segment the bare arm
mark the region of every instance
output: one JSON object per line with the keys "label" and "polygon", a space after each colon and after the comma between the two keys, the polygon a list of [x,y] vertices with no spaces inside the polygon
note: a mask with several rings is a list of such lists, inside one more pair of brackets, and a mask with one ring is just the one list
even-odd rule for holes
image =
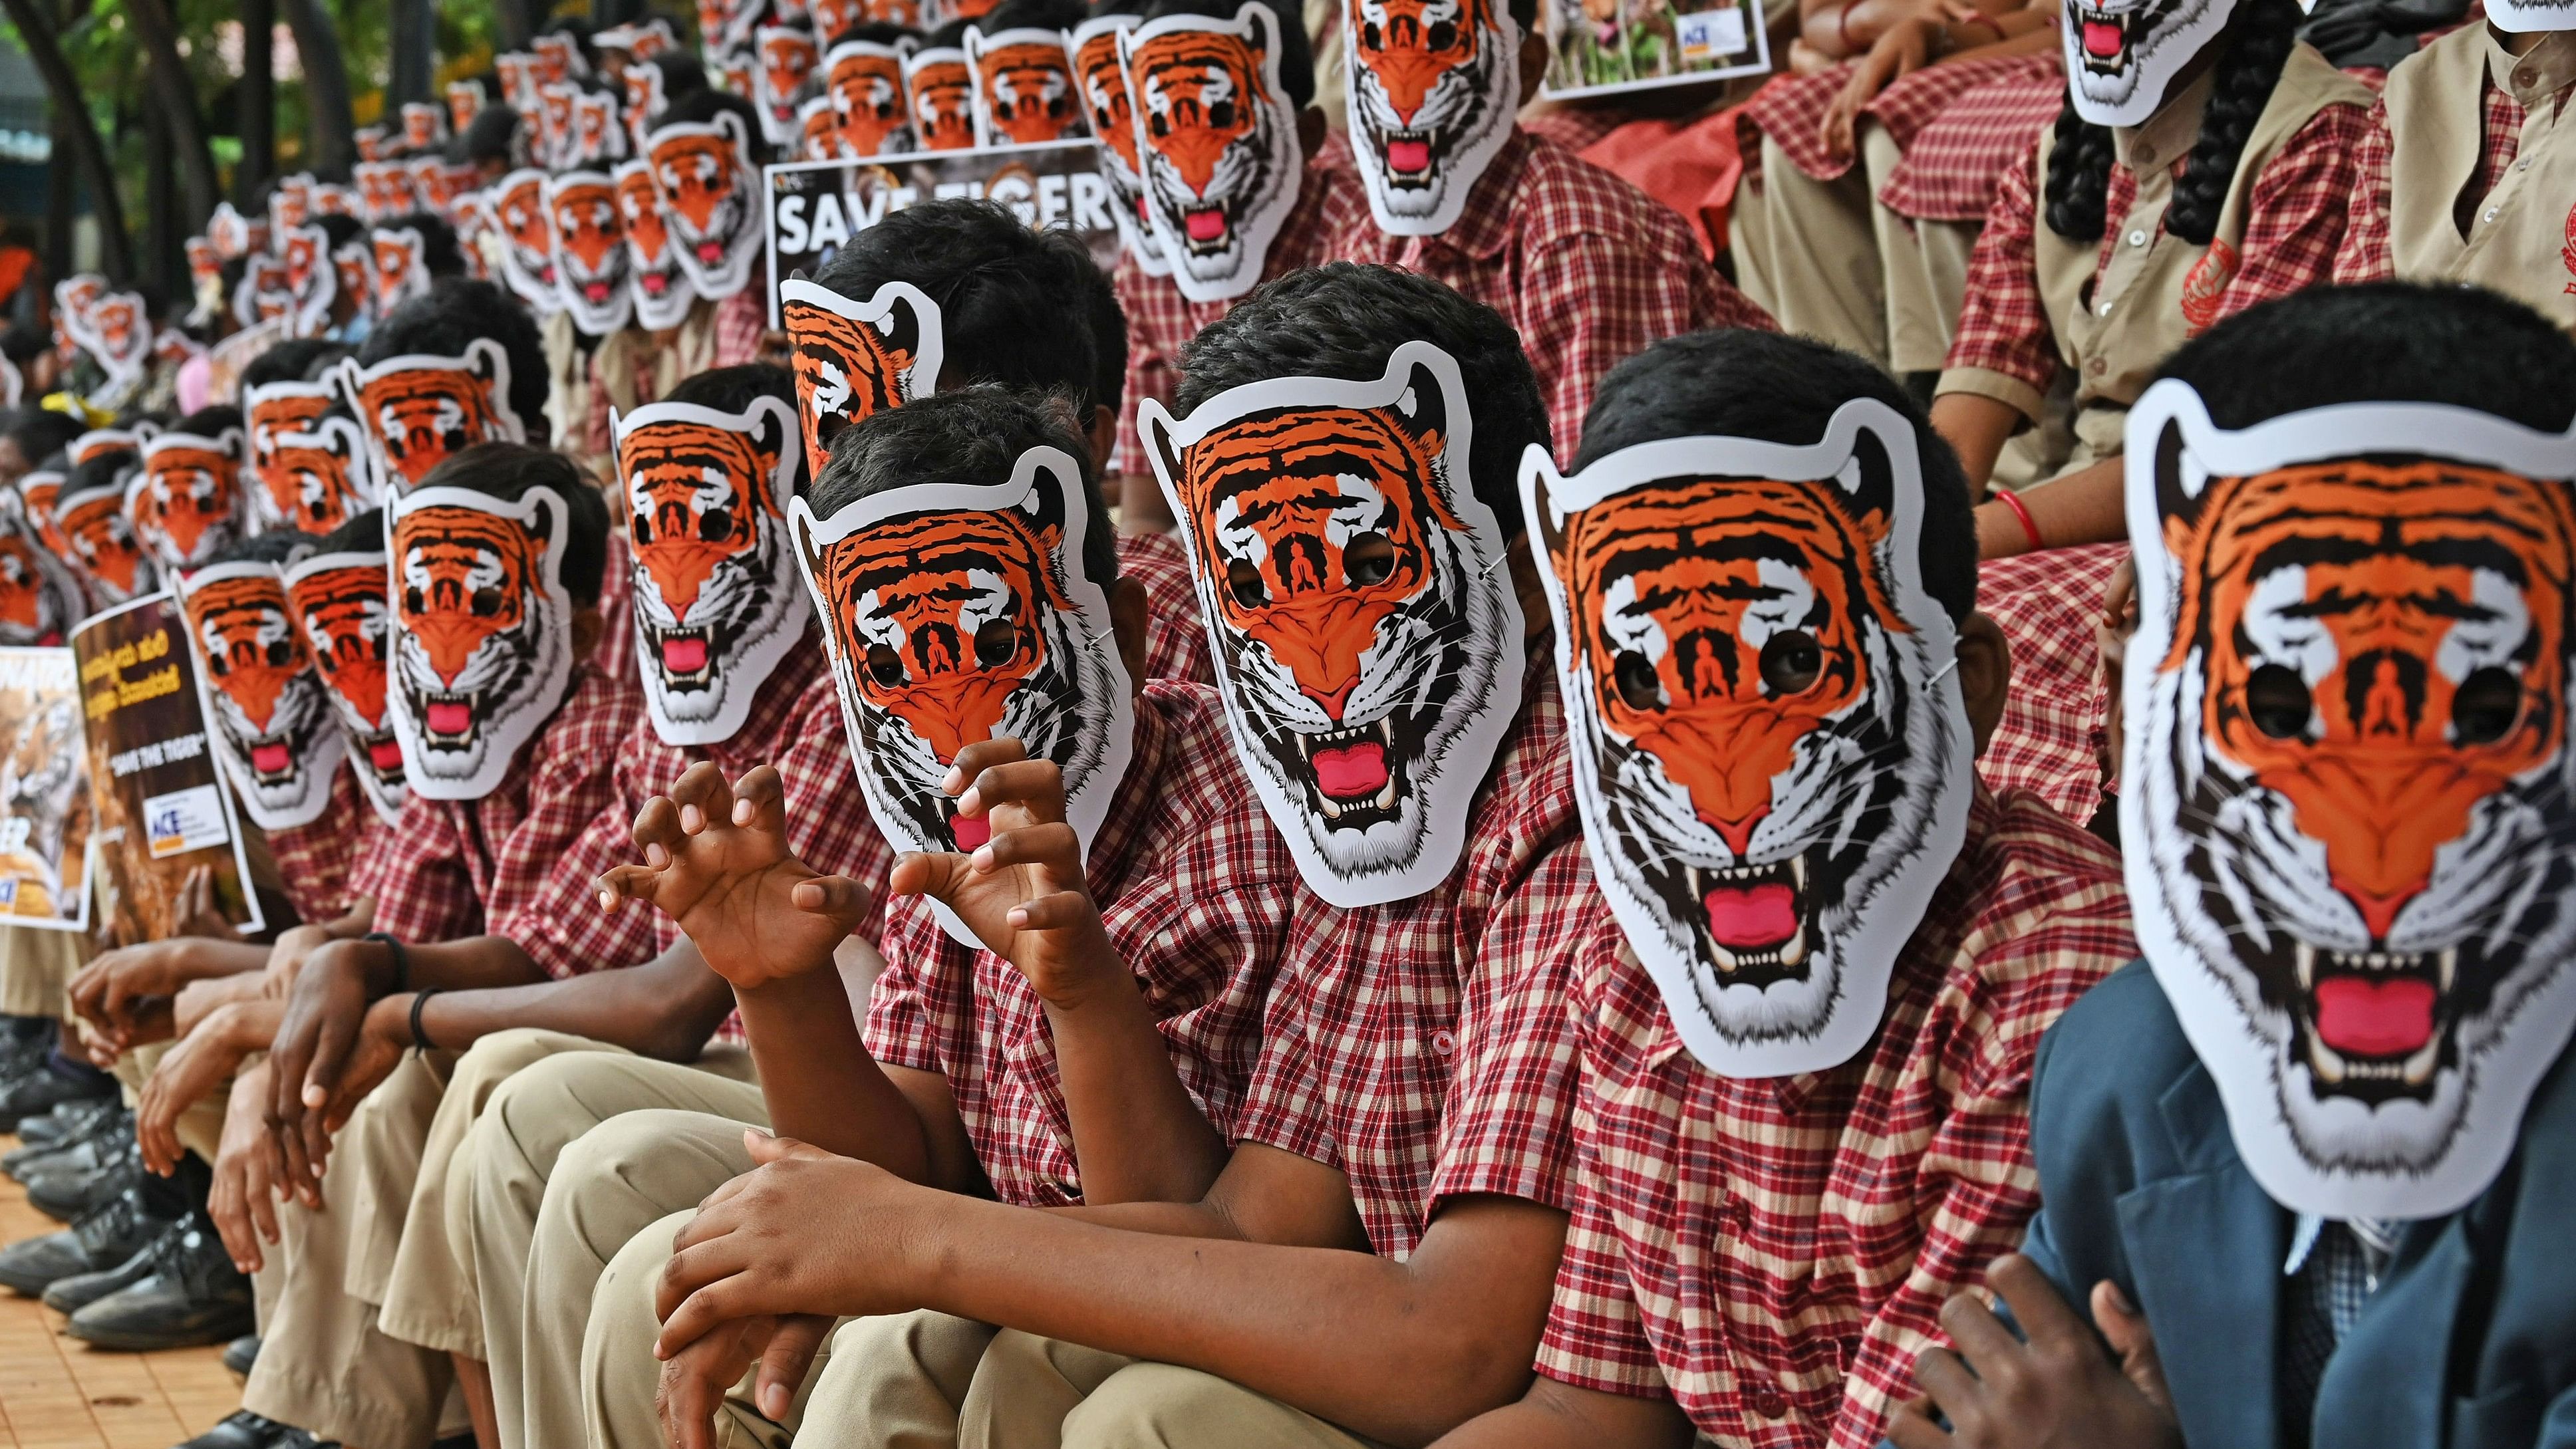
{"label": "bare arm", "polygon": [[1240,1145],[1205,1199],[1188,1203],[1142,1201],[1100,1205],[1087,1205],[1051,1210],[1074,1219],[1133,1232],[1221,1239],[1286,1246],[1371,1251],[1344,1172],[1265,1144],[1247,1142]]}
{"label": "bare arm", "polygon": [[[2124,504],[2124,460],[2115,456],[2040,486],[2017,492],[2013,498],[2028,512],[2043,547],[2054,548],[2122,540],[2128,533]],[[1993,499],[1978,506],[1976,516],[1981,557],[1990,560],[2035,550],[2029,531],[2005,500]]]}
{"label": "bare arm", "polygon": [[1971,393],[1948,393],[1935,398],[1931,412],[1932,427],[1955,449],[1973,492],[1981,495],[1986,489],[2001,449],[2026,420],[2017,408],[1996,399]]}
{"label": "bare arm", "polygon": [[446,1050],[460,1050],[490,1033],[514,1027],[547,1028],[619,1046],[662,1061],[693,1061],[733,1006],[732,992],[685,938],[652,961],[632,967],[522,985],[443,991],[422,1008],[423,1035]]}
{"label": "bare arm", "polygon": [[1671,1398],[1638,1398],[1600,1392],[1538,1376],[1522,1400],[1472,1420],[1439,1440],[1436,1449],[1684,1449],[1694,1441],[1694,1427]]}

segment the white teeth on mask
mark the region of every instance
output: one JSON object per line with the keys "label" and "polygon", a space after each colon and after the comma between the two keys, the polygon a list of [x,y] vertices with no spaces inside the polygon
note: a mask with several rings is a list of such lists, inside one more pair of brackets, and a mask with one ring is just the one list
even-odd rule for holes
{"label": "white teeth on mask", "polygon": [[1803,920],[1792,938],[1780,950],[1780,959],[1783,966],[1794,967],[1802,965],[1808,953],[1807,934]]}
{"label": "white teeth on mask", "polygon": [[2342,1057],[2311,1033],[2308,1040],[2310,1066],[2317,1079],[2326,1086],[2336,1086],[2343,1082],[2347,1074],[2347,1065]]}
{"label": "white teeth on mask", "polygon": [[2314,947],[2304,942],[2298,942],[2295,946],[2294,956],[2296,973],[2302,990],[2312,990],[2315,982],[2316,952]]}
{"label": "white teeth on mask", "polygon": [[1375,800],[1376,807],[1383,810],[1393,810],[1397,804],[1398,794],[1395,780],[1391,776]]}
{"label": "white teeth on mask", "polygon": [[1322,812],[1327,819],[1338,819],[1342,812],[1340,808],[1329,795],[1324,795],[1318,792],[1317,796]]}
{"label": "white teeth on mask", "polygon": [[2405,1061],[2402,1068],[2404,1080],[2410,1085],[2420,1087],[2429,1082],[2434,1075],[2442,1041],[2441,1033],[2435,1032],[2422,1047]]}
{"label": "white teeth on mask", "polygon": [[2441,950],[2436,956],[2438,989],[2445,996],[2449,995],[2455,985],[2459,952],[2455,947]]}
{"label": "white teeth on mask", "polygon": [[1806,855],[1802,852],[1792,857],[1790,863],[1792,871],[1795,890],[1803,895],[1808,885],[1808,869]]}

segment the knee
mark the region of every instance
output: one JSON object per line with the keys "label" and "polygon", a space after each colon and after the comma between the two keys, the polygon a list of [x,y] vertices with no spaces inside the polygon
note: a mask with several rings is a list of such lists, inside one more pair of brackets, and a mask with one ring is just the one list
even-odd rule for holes
{"label": "knee", "polygon": [[594,1356],[611,1372],[658,1373],[650,1350],[659,1328],[655,1294],[659,1278],[671,1255],[673,1240],[694,1214],[682,1211],[647,1225],[611,1255],[592,1292],[588,1325],[584,1337],[586,1359]]}
{"label": "knee", "polygon": [[1192,1449],[1201,1444],[1226,1442],[1226,1435],[1210,1432],[1225,1421],[1224,1401],[1242,1398],[1248,1391],[1206,1373],[1167,1364],[1139,1363],[1118,1370],[1066,1415],[1062,1428],[1062,1449]]}
{"label": "knee", "polygon": [[548,1172],[561,1154],[601,1123],[600,1117],[586,1107],[579,1080],[585,1073],[598,1069],[594,1053],[555,1054],[530,1063],[496,1087],[475,1130],[491,1136],[490,1148],[497,1149],[503,1141],[540,1172]]}
{"label": "knee", "polygon": [[477,1040],[457,1061],[450,1074],[449,1091],[467,1094],[468,1100],[481,1100],[508,1080],[561,1051],[564,1040],[562,1034],[534,1028],[515,1028],[489,1034]]}

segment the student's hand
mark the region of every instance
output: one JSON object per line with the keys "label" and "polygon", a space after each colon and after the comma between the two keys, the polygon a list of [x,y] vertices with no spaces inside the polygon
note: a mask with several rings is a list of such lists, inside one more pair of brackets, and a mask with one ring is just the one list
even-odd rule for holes
{"label": "student's hand", "polygon": [[342,940],[313,952],[293,987],[271,1051],[272,1087],[267,1121],[277,1137],[284,1168],[283,1188],[315,1208],[321,1207],[320,1172],[330,1136],[323,1113],[359,1039],[378,981],[391,978],[391,950],[381,942]]}
{"label": "student's hand", "polygon": [[[2038,1268],[2019,1254],[1998,1258],[1988,1276],[2028,1335],[2025,1344],[1980,1300],[1962,1293],[1946,1303],[1940,1318],[1959,1352],[1930,1348],[1918,1356],[1916,1378],[1926,1394],[1901,1406],[1891,1423],[1889,1437],[1901,1449],[2180,1449],[2183,1443],[2148,1323],[2107,1279],[2091,1293],[2095,1323],[2119,1359],[2115,1363]],[[1935,1409],[1951,1421],[1946,1433],[1930,1416]]]}
{"label": "student's hand", "polygon": [[160,1176],[171,1177],[184,1150],[175,1136],[176,1120],[200,1100],[216,1091],[250,1051],[266,1046],[258,1029],[267,1024],[253,1018],[250,1008],[236,1002],[219,1008],[161,1057],[139,1095],[135,1111],[138,1142],[146,1168]]}
{"label": "student's hand", "polygon": [[149,1038],[137,1035],[144,1012],[167,1013],[172,997],[199,976],[192,966],[194,943],[184,937],[114,950],[95,957],[74,976],[68,988],[69,1003],[101,1043],[118,1055]]}
{"label": "student's hand", "polygon": [[408,992],[381,998],[369,1008],[350,1055],[319,1110],[326,1136],[312,1164],[317,1176],[325,1165],[330,1144],[361,1102],[388,1078],[399,1063],[411,1043],[409,1013],[415,994]]}
{"label": "student's hand", "polygon": [[956,799],[959,819],[985,819],[992,834],[972,855],[908,853],[898,859],[889,881],[894,895],[926,895],[947,905],[987,947],[1019,969],[1044,1001],[1065,1010],[1104,987],[1126,986],[1132,980],[1107,937],[1084,877],[1081,840],[1066,821],[1062,770],[1050,760],[1030,760],[1021,741],[1005,737],[973,744],[961,750],[944,786]]}
{"label": "student's hand", "polygon": [[601,908],[615,911],[634,901],[655,906],[682,928],[712,969],[739,989],[751,989],[829,966],[838,943],[862,925],[873,902],[869,889],[845,877],[819,875],[794,855],[787,840],[780,775],[769,765],[755,769],[730,786],[714,765],[700,762],[683,774],[666,795],[647,801],[632,830],[646,863],[616,867],[598,879]]}
{"label": "student's hand", "polygon": [[1841,92],[1835,98],[1821,123],[1820,139],[1828,155],[1838,161],[1847,161],[1855,154],[1857,118],[1863,108],[1898,78],[1924,67],[1937,55],[1943,31],[1943,18],[1936,13],[1913,15],[1899,21],[1877,38],[1852,70]]}
{"label": "student's hand", "polygon": [[276,1154],[276,1142],[265,1123],[270,1087],[269,1067],[264,1062],[236,1076],[231,1093],[212,1174],[207,1210],[236,1267],[247,1275],[264,1267],[261,1239],[274,1244],[280,1240],[273,1201],[282,1165]]}
{"label": "student's hand", "polygon": [[277,936],[261,976],[261,994],[283,998],[289,994],[297,977],[313,952],[337,939],[325,926],[318,924],[301,924]]}
{"label": "student's hand", "polygon": [[754,1389],[755,1409],[774,1422],[784,1422],[817,1353],[830,1334],[834,1320],[820,1315],[762,1316],[719,1326],[664,1363],[656,1389],[656,1408],[669,1449],[716,1449],[712,1420],[730,1390],[757,1359],[759,1370]]}
{"label": "student's hand", "polygon": [[813,1314],[834,1317],[907,1311],[921,1305],[910,1283],[915,1250],[926,1235],[926,1214],[913,1210],[945,1195],[907,1182],[870,1163],[753,1130],[745,1137],[756,1167],[717,1190],[676,1237],[657,1290],[657,1315],[664,1325],[654,1351],[665,1362],[725,1324],[769,1315]]}
{"label": "student's hand", "polygon": [[198,1029],[216,1010],[227,1004],[260,999],[260,979],[254,972],[237,975],[206,978],[191,982],[182,987],[171,1004],[173,1034],[183,1037]]}

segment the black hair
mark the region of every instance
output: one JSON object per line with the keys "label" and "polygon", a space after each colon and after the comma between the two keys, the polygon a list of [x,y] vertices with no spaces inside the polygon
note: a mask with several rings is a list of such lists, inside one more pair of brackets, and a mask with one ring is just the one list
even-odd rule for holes
{"label": "black hair", "polygon": [[320,553],[372,553],[384,551],[384,521],[381,506],[352,516],[317,542],[315,552]]}
{"label": "black hair", "polygon": [[44,330],[27,324],[12,324],[5,333],[0,333],[0,357],[5,357],[11,364],[23,367],[52,346],[51,339]]}
{"label": "black hair", "polygon": [[962,48],[966,29],[981,24],[978,20],[960,17],[945,22],[929,30],[923,40],[923,49]]}
{"label": "black hair", "polygon": [[99,452],[69,469],[60,496],[65,498],[97,488],[113,485],[121,487],[126,474],[141,465],[139,451],[129,448],[117,448]]}
{"label": "black hair", "polygon": [[1087,513],[1081,568],[1105,590],[1119,575],[1116,535],[1072,400],[1062,394],[1040,395],[991,384],[976,384],[938,393],[873,415],[844,429],[833,443],[830,457],[809,495],[816,514],[827,517],[852,503],[896,487],[917,484],[993,485],[1007,481],[1021,456],[1034,447],[1055,446],[1074,458]]}
{"label": "black hair", "polygon": [[473,164],[495,161],[514,165],[521,159],[516,142],[523,122],[519,112],[506,102],[495,101],[481,108],[463,132],[451,141],[448,154],[451,162]]}
{"label": "black hair", "polygon": [[1185,415],[1219,392],[1281,376],[1317,376],[1372,383],[1384,375],[1389,356],[1404,340],[1425,340],[1448,352],[1459,365],[1473,423],[1469,462],[1473,494],[1490,508],[1509,536],[1522,529],[1517,478],[1521,456],[1530,443],[1552,446],[1548,415],[1517,333],[1500,313],[1426,277],[1387,266],[1340,262],[1276,279],[1249,294],[1223,318],[1206,326],[1182,352],[1175,394],[1176,409]]}
{"label": "black hair", "polygon": [[831,38],[824,47],[825,52],[844,43],[865,42],[894,47],[907,39],[920,40],[922,31],[891,21],[862,19],[853,23]]}
{"label": "black hair", "polygon": [[281,568],[314,551],[315,538],[291,527],[284,527],[237,539],[221,547],[207,559],[206,566],[240,562],[264,563]]}
{"label": "black hair", "polygon": [[1869,397],[1897,412],[1914,430],[1924,501],[1918,553],[1925,589],[1957,623],[1976,608],[1978,547],[1968,482],[1954,451],[1932,428],[1925,410],[1899,381],[1855,354],[1812,339],[1742,329],[1702,331],[1659,342],[1617,364],[1601,380],[1586,418],[1577,469],[1630,446],[1675,437],[1717,435],[1801,447],[1818,443],[1834,413],[1847,402]]}
{"label": "black hair", "polygon": [[[2216,44],[2223,45],[2197,139],[2164,213],[2165,230],[2186,242],[2205,247],[2214,237],[2217,221],[2254,125],[2268,104],[2292,49],[2303,14],[2295,0],[2241,0]],[[2109,170],[2114,156],[2111,129],[2085,121],[2076,110],[2070,93],[2056,121],[2049,158],[2045,217],[2052,232],[2074,241],[2099,241],[2105,229]]]}
{"label": "black hair", "polygon": [[357,356],[362,367],[407,354],[458,357],[477,337],[499,341],[507,357],[510,374],[508,404],[523,424],[532,430],[543,428],[551,381],[537,324],[511,295],[492,282],[459,276],[435,281],[430,292],[403,303],[372,328]]}
{"label": "black hair", "polygon": [[1015,28],[1040,28],[1052,30],[1070,30],[1086,20],[1085,0],[1004,0],[975,23],[988,35]]}
{"label": "black hair", "polygon": [[[1284,0],[1267,0],[1276,23],[1279,72],[1282,85],[1296,109],[1303,110],[1314,102],[1316,83],[1311,42],[1304,27],[1301,8]],[[1192,15],[1233,22],[1242,0],[1151,0],[1142,12],[1148,23],[1171,15]],[[1536,0],[1515,0],[1515,8],[1534,4]]]}
{"label": "black hair", "polygon": [[2169,354],[2157,374],[2190,383],[2219,427],[2236,430],[2285,414],[2336,404],[2371,401],[2424,402],[2474,409],[2547,433],[2564,432],[2576,417],[2576,341],[2529,307],[2492,292],[2470,287],[2390,281],[2355,286],[2309,288],[2232,316]]}
{"label": "black hair", "polygon": [[697,57],[684,51],[673,50],[656,56],[649,64],[659,70],[663,77],[663,96],[666,107],[686,96],[708,88],[704,67]]}
{"label": "black hair", "polygon": [[708,86],[703,86],[683,97],[668,97],[665,111],[654,123],[656,127],[679,123],[712,124],[720,113],[732,113],[742,121],[749,143],[756,148],[762,144],[763,132],[757,110],[745,98]]}
{"label": "black hair", "polygon": [[1096,19],[1119,15],[1144,15],[1149,0],[1091,0],[1087,10],[1087,18]]}
{"label": "black hair", "polygon": [[[702,372],[681,381],[662,399],[669,402],[691,404],[733,414],[743,413],[762,397],[777,398],[789,405],[791,419],[796,415],[797,403],[792,370],[785,367],[766,363],[748,363]],[[790,496],[802,494],[806,488],[804,452],[795,422],[790,422],[783,443],[785,455],[791,462]]]}
{"label": "black hair", "polygon": [[241,370],[240,385],[245,395],[249,389],[289,381],[299,382],[317,380],[319,373],[350,353],[347,345],[319,338],[298,338],[278,342],[263,351]]}
{"label": "black hair", "polygon": [[1126,370],[1129,352],[1125,314],[1110,275],[1094,267],[1089,275],[1089,320],[1095,356],[1092,398],[1094,405],[1123,416]]}
{"label": "black hair", "polygon": [[72,440],[90,429],[86,424],[66,414],[32,406],[22,409],[10,420],[4,434],[13,441],[24,459],[35,460],[66,449]]}
{"label": "black hair", "polygon": [[599,491],[568,457],[547,449],[505,442],[486,442],[449,455],[423,476],[418,488],[451,487],[467,489],[506,502],[516,502],[534,487],[548,487],[562,498],[568,509],[562,572],[563,584],[577,607],[596,606],[604,577],[609,518]]}
{"label": "black hair", "polygon": [[335,253],[365,235],[367,225],[354,217],[338,213],[324,213],[309,217],[306,225],[319,228],[325,233],[327,253]]}
{"label": "black hair", "polygon": [[169,430],[174,433],[214,439],[228,429],[239,429],[245,426],[243,414],[239,408],[228,404],[213,404],[178,419]]}
{"label": "black hair", "polygon": [[1062,229],[1033,230],[999,202],[961,198],[929,201],[893,212],[837,250],[812,280],[853,300],[866,301],[888,282],[901,280],[919,288],[940,307],[945,353],[939,387],[956,382],[996,382],[1032,391],[1071,393],[1085,413],[1098,402],[1098,349],[1086,311],[1077,307],[1099,284],[1099,269],[1076,234]]}
{"label": "black hair", "polygon": [[421,238],[421,258],[424,268],[432,279],[463,275],[466,269],[464,256],[454,228],[446,219],[433,212],[420,209],[374,225],[375,230],[416,230]]}

